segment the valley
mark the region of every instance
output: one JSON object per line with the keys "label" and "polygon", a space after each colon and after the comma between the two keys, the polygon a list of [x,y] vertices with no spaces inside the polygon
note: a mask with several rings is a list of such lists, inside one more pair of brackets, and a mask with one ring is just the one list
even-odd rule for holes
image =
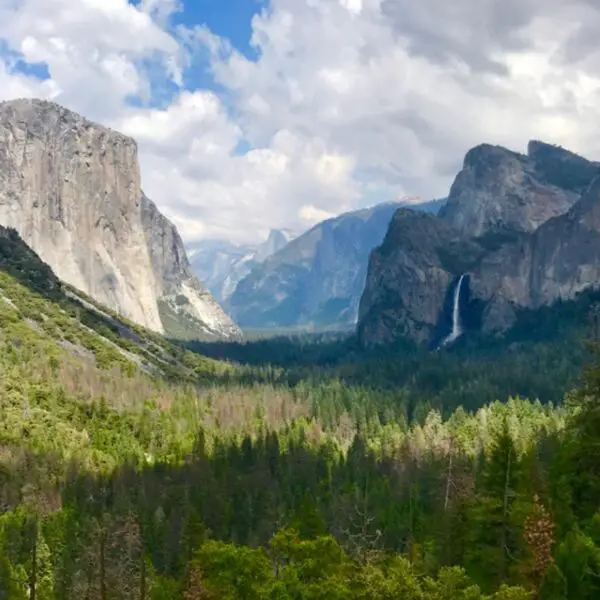
{"label": "valley", "polygon": [[[525,600],[596,599],[600,572],[599,506],[600,302],[597,267],[600,240],[598,164],[556,146],[531,141],[526,155],[484,144],[469,151],[446,199],[416,204],[387,202],[323,220],[302,234],[272,230],[266,242],[247,247],[206,239],[187,250],[176,227],[141,190],[136,142],[48,101],[20,100],[0,104],[0,597],[11,600],[348,599]],[[213,292],[196,276],[205,273]]]}
{"label": "valley", "polygon": [[[526,600],[533,592],[560,599],[566,585],[575,598],[594,598],[597,580],[571,563],[575,552],[593,566],[596,480],[593,465],[598,366],[581,341],[591,334],[587,316],[597,300],[594,294],[548,308],[548,314],[523,314],[506,353],[506,341],[474,340],[432,353],[409,344],[366,350],[348,335],[288,337],[251,342],[186,342],[193,353],[125,320],[60,282],[15,233],[5,230],[2,240],[1,382],[0,589],[7,598],[25,598],[34,585],[38,598],[222,598],[305,597],[314,598],[473,598]],[[563,406],[563,393],[577,386],[580,390]],[[584,365],[592,366],[582,384],[578,378]]]}

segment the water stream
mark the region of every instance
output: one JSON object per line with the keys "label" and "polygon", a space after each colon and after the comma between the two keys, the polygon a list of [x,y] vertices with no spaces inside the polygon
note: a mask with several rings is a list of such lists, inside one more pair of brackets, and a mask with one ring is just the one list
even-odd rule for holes
{"label": "water stream", "polygon": [[461,323],[460,306],[460,296],[465,275],[465,274],[460,276],[454,291],[452,318],[452,328],[450,333],[443,341],[441,345],[444,346],[453,342],[461,336],[463,332]]}

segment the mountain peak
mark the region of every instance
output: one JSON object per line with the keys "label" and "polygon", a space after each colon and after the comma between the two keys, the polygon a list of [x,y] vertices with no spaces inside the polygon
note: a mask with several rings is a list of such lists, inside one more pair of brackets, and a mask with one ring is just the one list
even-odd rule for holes
{"label": "mountain peak", "polygon": [[480,144],[467,152],[462,169],[452,185],[447,203],[440,212],[441,216],[465,235],[477,237],[494,230],[507,230],[525,232],[533,231],[550,218],[566,213],[573,206],[592,179],[598,168],[594,163],[560,148],[534,140],[528,144],[528,154],[524,155],[499,146]]}
{"label": "mountain peak", "polygon": [[289,239],[281,230],[271,229],[268,236],[267,240],[259,245],[254,253],[253,260],[260,263],[264,262],[267,258],[281,249],[288,243]]}
{"label": "mountain peak", "polygon": [[525,161],[526,157],[523,155],[508,149],[502,146],[483,143],[470,149],[466,154],[463,163],[463,169],[472,168],[477,169],[479,173],[494,169],[504,162],[509,161]]}

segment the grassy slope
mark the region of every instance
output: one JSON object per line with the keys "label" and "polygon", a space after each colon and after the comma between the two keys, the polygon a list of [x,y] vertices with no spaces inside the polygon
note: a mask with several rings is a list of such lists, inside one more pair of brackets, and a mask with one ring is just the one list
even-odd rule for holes
{"label": "grassy slope", "polygon": [[94,467],[113,466],[125,456],[167,455],[174,448],[191,443],[198,418],[207,419],[210,414],[210,388],[216,381],[226,381],[234,370],[231,365],[188,352],[96,305],[92,299],[59,281],[48,266],[22,242],[15,231],[0,229],[0,413],[0,464],[15,457],[15,448],[24,447],[39,453],[53,453],[62,461],[76,456]]}

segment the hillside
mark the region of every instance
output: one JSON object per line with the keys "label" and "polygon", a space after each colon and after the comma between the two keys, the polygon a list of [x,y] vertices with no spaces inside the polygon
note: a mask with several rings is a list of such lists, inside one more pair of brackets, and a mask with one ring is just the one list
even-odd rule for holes
{"label": "hillside", "polygon": [[[128,440],[127,411],[139,410],[147,403],[171,403],[175,397],[182,397],[180,409],[185,409],[184,397],[196,398],[195,387],[209,385],[231,371],[227,365],[186,352],[157,335],[119,317],[80,292],[58,280],[50,268],[25,245],[14,230],[0,228],[0,357],[2,376],[0,436],[6,452],[4,460],[10,455],[11,445],[22,446],[24,430],[28,431],[26,445],[41,451],[56,453],[66,459],[75,455],[88,462],[113,466],[120,449],[108,439],[95,438],[90,429],[91,423],[114,417],[91,408],[94,403],[102,403],[114,410],[123,411],[122,420],[113,421],[115,439],[122,435]],[[129,451],[143,456],[140,440],[130,440]],[[148,432],[160,425],[148,422]]]}
{"label": "hillside", "polygon": [[[15,230],[0,227],[0,285],[2,297],[2,323],[4,327],[15,326],[42,345],[54,343],[75,356],[85,357],[102,369],[117,367],[128,373],[138,370],[149,374],[186,381],[195,381],[195,375],[188,365],[184,364],[189,355],[166,341],[161,337],[117,315],[74,288],[60,281],[51,270],[20,238]],[[217,365],[207,361],[205,365],[209,370]],[[196,362],[200,365],[202,360],[197,357]]]}

